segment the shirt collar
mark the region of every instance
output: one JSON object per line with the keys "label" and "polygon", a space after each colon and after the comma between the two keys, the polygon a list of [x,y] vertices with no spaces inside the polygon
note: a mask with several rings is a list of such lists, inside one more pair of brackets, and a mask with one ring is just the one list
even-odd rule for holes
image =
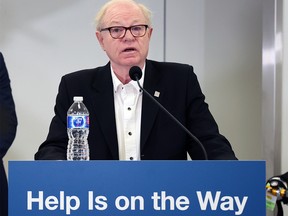
{"label": "shirt collar", "polygon": [[[117,77],[114,72],[112,67],[110,63],[110,66],[112,79],[114,90],[115,93],[120,85],[121,87],[123,84]],[[141,86],[143,86],[144,78],[145,71],[146,65],[146,63],[145,63],[143,68],[142,69],[142,76],[140,80],[139,81]],[[130,84],[134,86],[135,88],[140,90],[138,85],[136,81],[131,80],[128,84]]]}

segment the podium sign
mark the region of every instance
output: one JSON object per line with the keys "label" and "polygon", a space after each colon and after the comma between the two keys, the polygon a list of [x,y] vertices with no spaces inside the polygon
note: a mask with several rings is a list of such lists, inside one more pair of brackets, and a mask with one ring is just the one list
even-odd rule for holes
{"label": "podium sign", "polygon": [[266,214],[265,199],[265,161],[140,161],[134,162],[124,161],[9,161],[9,216],[61,216],[65,215],[78,216],[181,216],[227,216],[238,215],[253,216]]}

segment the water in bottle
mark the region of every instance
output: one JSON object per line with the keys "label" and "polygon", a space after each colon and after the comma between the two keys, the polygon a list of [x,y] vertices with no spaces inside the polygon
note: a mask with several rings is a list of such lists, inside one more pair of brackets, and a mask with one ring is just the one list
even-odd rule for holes
{"label": "water in bottle", "polygon": [[74,102],[69,109],[67,113],[67,127],[68,139],[67,156],[67,160],[89,160],[89,148],[88,144],[89,124],[89,113],[86,107],[83,102],[83,97],[75,97],[73,98]]}

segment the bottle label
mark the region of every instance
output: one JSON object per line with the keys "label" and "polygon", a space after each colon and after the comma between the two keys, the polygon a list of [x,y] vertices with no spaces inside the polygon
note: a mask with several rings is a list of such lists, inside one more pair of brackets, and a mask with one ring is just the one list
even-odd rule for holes
{"label": "bottle label", "polygon": [[89,128],[89,124],[90,124],[89,120],[89,116],[82,115],[84,116],[67,116],[67,128]]}

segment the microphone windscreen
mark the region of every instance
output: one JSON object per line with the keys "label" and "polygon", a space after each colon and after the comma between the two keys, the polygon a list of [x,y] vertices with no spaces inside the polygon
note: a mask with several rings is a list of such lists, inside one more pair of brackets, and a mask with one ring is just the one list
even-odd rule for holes
{"label": "microphone windscreen", "polygon": [[137,81],[137,79],[140,80],[142,76],[142,71],[140,67],[136,66],[132,66],[129,71],[129,75],[132,80]]}

